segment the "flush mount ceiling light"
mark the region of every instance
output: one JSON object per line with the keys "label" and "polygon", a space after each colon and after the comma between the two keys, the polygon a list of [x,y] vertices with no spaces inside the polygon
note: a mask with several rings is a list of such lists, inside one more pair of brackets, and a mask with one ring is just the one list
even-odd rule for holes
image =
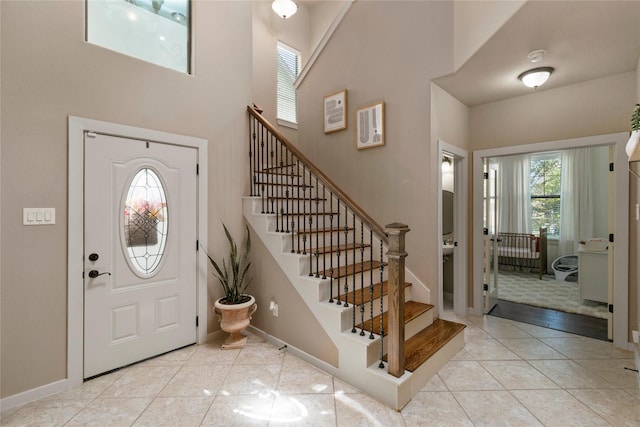
{"label": "flush mount ceiling light", "polygon": [[272,9],[276,14],[284,19],[286,19],[294,15],[297,11],[297,5],[291,0],[274,0],[272,4]]}
{"label": "flush mount ceiling light", "polygon": [[550,75],[553,73],[554,69],[553,67],[539,67],[524,72],[519,75],[518,78],[525,86],[530,87],[536,89],[547,81]]}
{"label": "flush mount ceiling light", "polygon": [[171,15],[177,22],[182,23],[186,22],[187,19],[185,15],[179,12],[173,12]]}

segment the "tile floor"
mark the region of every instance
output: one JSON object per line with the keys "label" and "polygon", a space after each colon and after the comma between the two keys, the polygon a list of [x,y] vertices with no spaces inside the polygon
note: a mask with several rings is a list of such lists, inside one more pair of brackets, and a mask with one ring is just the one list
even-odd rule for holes
{"label": "tile floor", "polygon": [[481,316],[462,319],[445,312],[445,318],[466,323],[464,347],[400,413],[391,410],[344,383],[254,336],[243,350],[219,350],[219,343],[189,347],[87,382],[80,387],[1,413],[0,424],[4,426],[73,426],[80,425],[109,426],[242,426],[247,425],[290,426],[527,426],[531,425],[562,426],[640,426],[640,391],[637,373],[623,368],[633,366],[632,353],[614,348],[610,343],[493,317]]}

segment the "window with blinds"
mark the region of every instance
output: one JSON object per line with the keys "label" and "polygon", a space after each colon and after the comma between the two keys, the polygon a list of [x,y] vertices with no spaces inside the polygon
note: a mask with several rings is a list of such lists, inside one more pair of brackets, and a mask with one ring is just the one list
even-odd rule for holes
{"label": "window with blinds", "polygon": [[278,40],[277,49],[277,117],[279,124],[293,126],[297,125],[297,115],[296,111],[297,101],[297,95],[294,83],[300,71],[300,52],[283,43]]}

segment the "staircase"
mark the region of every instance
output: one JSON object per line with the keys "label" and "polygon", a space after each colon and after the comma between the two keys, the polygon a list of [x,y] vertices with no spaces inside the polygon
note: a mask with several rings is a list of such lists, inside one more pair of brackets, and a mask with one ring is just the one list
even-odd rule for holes
{"label": "staircase", "polygon": [[396,410],[402,409],[436,372],[464,346],[463,325],[434,317],[428,288],[404,267],[404,235],[410,230],[403,224],[392,224],[383,228],[349,198],[252,107],[248,107],[251,130],[250,152],[251,194],[243,199],[244,216],[338,349],[338,377],[364,391]]}

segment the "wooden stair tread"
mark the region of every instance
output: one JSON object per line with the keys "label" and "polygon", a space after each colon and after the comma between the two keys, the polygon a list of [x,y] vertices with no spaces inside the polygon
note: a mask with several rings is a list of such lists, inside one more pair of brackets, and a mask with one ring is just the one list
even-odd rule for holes
{"label": "wooden stair tread", "polygon": [[[404,305],[404,318],[405,324],[407,323],[433,308],[434,306],[430,304],[421,303],[416,301],[406,301]],[[373,318],[373,322],[368,320],[356,326],[357,329],[363,329],[366,331],[379,334],[380,328],[380,319],[383,318],[383,324],[384,336],[388,335],[388,313],[385,311],[384,316],[378,315]]]}
{"label": "wooden stair tread", "polygon": [[311,215],[315,216],[316,215],[320,216],[327,215],[333,215],[335,216],[339,214],[338,212],[332,212],[328,211],[322,212],[301,212],[298,211],[294,212],[288,212],[290,213],[285,212],[286,215],[293,216],[307,216]]}
{"label": "wooden stair tread", "polygon": [[[367,261],[363,262],[356,262],[356,264],[350,264],[346,266],[342,266],[339,268],[334,268],[333,277],[334,279],[352,275],[360,273],[366,271],[379,268],[381,263],[378,261]],[[330,269],[326,269],[317,273],[323,277],[332,277]],[[384,265],[388,265],[385,262]]]}
{"label": "wooden stair tread", "polygon": [[[299,217],[317,216],[319,217],[331,215],[337,215],[337,212],[326,212],[322,213],[322,212],[317,213],[315,212],[286,212],[286,208],[285,211],[277,212],[278,215],[283,216],[294,217],[301,216]],[[335,227],[331,230],[327,229],[321,230],[319,231],[327,231],[325,232],[334,231],[344,231],[344,227],[339,228]],[[306,200],[304,199],[296,199],[290,197],[289,200]],[[305,219],[306,228],[309,228],[307,221]],[[261,198],[262,196],[258,195],[253,197]],[[326,223],[330,223],[330,221],[325,221]],[[353,230],[352,226],[349,230]],[[276,214],[275,212],[272,214]],[[264,197],[267,198],[267,196]],[[271,197],[268,198],[271,199]]]}
{"label": "wooden stair tread", "polygon": [[[254,174],[259,176],[261,175],[282,175],[286,176],[297,177],[301,176],[298,170],[294,166],[290,165],[284,165],[282,166],[276,166],[255,171]],[[292,166],[294,170],[292,174],[292,170],[291,172]]]}
{"label": "wooden stair tread", "polygon": [[[313,228],[305,230],[305,229],[300,230],[300,229],[296,231],[296,234],[314,234],[318,233],[335,232],[344,232],[344,227],[336,228],[338,227],[334,227],[332,228],[322,228],[324,229]],[[354,228],[350,227],[348,229],[349,231],[354,230],[352,229]]]}
{"label": "wooden stair tread", "polygon": [[[302,197],[292,197],[268,195],[264,195],[264,197],[270,200],[285,200],[302,201],[317,202],[325,201],[328,199],[317,197],[319,198],[313,197],[306,198]],[[261,197],[263,196],[258,196]]]}
{"label": "wooden stair tread", "polygon": [[[356,249],[360,249],[360,243],[348,243],[350,244],[342,245],[324,246],[318,249],[318,254],[326,254],[330,253],[337,252],[338,248],[340,249],[340,252],[349,251]],[[311,244],[307,251],[315,254],[315,250]],[[365,243],[363,246],[366,248],[371,247],[371,245]],[[314,242],[310,242],[313,244]]]}
{"label": "wooden stair tread", "polygon": [[[466,327],[466,325],[453,322],[441,319],[435,319],[431,325],[409,339],[405,343],[405,370],[413,372],[427,360],[441,349],[452,339]],[[387,361],[387,354],[382,360]]]}
{"label": "wooden stair tread", "polygon": [[267,170],[263,170],[263,171],[254,172],[257,174],[262,174],[276,176],[284,176],[296,178],[301,176],[296,172],[292,174],[288,171]]}
{"label": "wooden stair tread", "polygon": [[266,168],[260,169],[257,171],[258,173],[262,172],[266,172],[275,171],[285,168],[296,168],[297,166],[295,163],[293,164],[288,164],[284,165],[284,164],[278,166],[274,166]]}
{"label": "wooden stair tread", "polygon": [[[368,303],[371,299],[370,291],[367,285],[365,287],[363,296],[360,290],[351,291],[346,295],[346,299],[350,304],[352,303],[358,306],[364,303]],[[373,299],[376,300],[383,296],[388,294],[388,281],[385,280],[382,284],[382,287],[379,282],[373,285],[374,290],[373,295]],[[411,283],[405,282],[405,288],[411,286]],[[355,295],[355,301],[354,298],[354,293]],[[341,296],[341,298],[345,298]]]}
{"label": "wooden stair tread", "polygon": [[257,181],[252,182],[254,185],[275,186],[282,186],[298,188],[302,188],[304,187],[309,188],[313,188],[313,186],[308,184],[286,183],[277,183],[261,181]]}

